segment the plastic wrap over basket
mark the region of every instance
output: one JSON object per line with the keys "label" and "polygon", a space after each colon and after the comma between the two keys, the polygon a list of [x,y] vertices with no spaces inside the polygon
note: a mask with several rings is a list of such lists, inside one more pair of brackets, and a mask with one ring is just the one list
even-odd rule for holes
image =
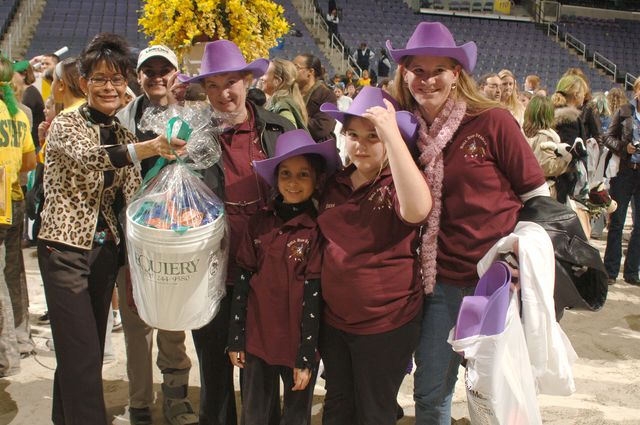
{"label": "plastic wrap over basket", "polygon": [[151,327],[168,330],[188,330],[200,328],[210,322],[219,310],[220,302],[225,295],[225,287],[228,246],[228,227],[223,204],[189,168],[179,162],[165,167],[141,192],[127,208],[127,244],[134,299],[140,317]]}

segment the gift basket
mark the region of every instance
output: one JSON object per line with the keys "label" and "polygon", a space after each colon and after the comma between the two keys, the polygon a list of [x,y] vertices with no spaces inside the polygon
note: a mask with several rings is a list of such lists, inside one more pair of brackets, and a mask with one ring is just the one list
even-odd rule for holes
{"label": "gift basket", "polygon": [[228,234],[224,204],[201,180],[198,170],[212,166],[220,158],[220,147],[216,137],[219,132],[208,106],[174,106],[164,109],[149,108],[143,116],[139,126],[142,131],[166,132],[168,141],[173,136],[187,141],[187,155],[171,163],[160,158],[154,168],[148,172],[143,186],[126,209],[126,238],[134,303],[140,316],[151,327],[168,330],[187,330],[200,328],[210,322],[216,315],[225,292]]}

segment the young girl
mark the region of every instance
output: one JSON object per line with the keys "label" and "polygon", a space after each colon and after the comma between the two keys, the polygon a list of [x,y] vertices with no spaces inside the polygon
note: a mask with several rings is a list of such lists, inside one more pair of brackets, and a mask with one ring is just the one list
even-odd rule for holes
{"label": "young girl", "polygon": [[259,212],[251,218],[236,258],[241,270],[240,276],[234,287],[228,349],[231,362],[236,366],[244,369],[242,420],[243,425],[265,425],[274,416],[272,409],[278,409],[275,416],[279,416],[279,379],[284,381],[284,409],[279,424],[284,425],[305,425],[311,423],[311,405],[317,362],[317,343],[319,320],[320,260],[319,235],[316,222],[316,210],[312,199],[320,172],[331,173],[336,169],[339,161],[334,140],[317,144],[305,130],[295,130],[283,133],[277,140],[276,154],[273,158],[254,162],[255,171],[279,193],[270,208]]}
{"label": "young girl", "polygon": [[323,416],[323,424],[356,424],[373,423],[383,425],[396,424],[396,397],[407,366],[419,338],[423,295],[416,253],[420,240],[420,227],[425,223],[432,205],[430,191],[423,173],[419,171],[405,142],[415,134],[416,123],[408,112],[396,113],[388,95],[378,88],[364,87],[346,112],[339,112],[335,105],[323,104],[321,110],[341,122],[346,139],[346,150],[351,164],[329,181],[320,203],[318,223],[326,242],[323,251],[322,274],[322,289],[325,305],[319,348],[325,366],[326,388]]}

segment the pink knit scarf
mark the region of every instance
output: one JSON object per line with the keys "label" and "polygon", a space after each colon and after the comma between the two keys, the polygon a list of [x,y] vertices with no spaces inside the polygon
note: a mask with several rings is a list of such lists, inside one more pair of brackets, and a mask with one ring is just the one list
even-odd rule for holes
{"label": "pink knit scarf", "polygon": [[429,216],[426,228],[423,232],[420,254],[423,284],[425,294],[432,294],[435,285],[437,272],[436,265],[437,249],[442,200],[442,186],[444,170],[443,155],[442,151],[452,139],[466,113],[466,102],[456,102],[452,99],[448,99],[440,113],[429,128],[418,109],[414,113],[419,123],[419,134],[418,145],[420,152],[419,162],[424,168],[428,181],[433,202],[432,210]]}

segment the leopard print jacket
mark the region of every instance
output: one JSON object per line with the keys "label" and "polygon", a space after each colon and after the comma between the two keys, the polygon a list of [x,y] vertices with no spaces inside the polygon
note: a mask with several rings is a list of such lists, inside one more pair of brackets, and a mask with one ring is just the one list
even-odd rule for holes
{"label": "leopard print jacket", "polygon": [[[114,237],[117,245],[121,237],[117,229],[117,219],[112,207],[118,190],[121,189],[127,204],[141,185],[140,167],[131,165],[119,168],[113,165],[105,147],[100,145],[99,126],[96,124],[89,126],[79,110],[58,115],[54,120],[49,130],[43,183],[46,196],[46,201],[41,215],[42,223],[38,238],[88,250],[92,248],[100,209]],[[136,143],[136,137],[117,121],[114,126],[118,144]],[[114,170],[114,183],[110,187],[104,188],[104,173],[108,170]]]}

